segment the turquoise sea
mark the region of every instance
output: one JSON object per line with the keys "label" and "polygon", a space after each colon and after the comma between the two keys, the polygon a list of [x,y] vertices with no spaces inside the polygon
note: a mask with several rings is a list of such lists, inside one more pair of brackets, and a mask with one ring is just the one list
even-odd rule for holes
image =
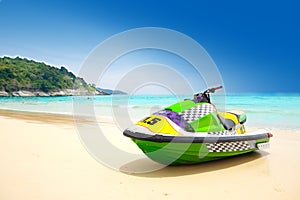
{"label": "turquoise sea", "polygon": [[[187,98],[191,98],[191,96],[152,95],[137,95],[133,96],[119,95],[115,95],[111,96],[77,97],[0,97],[0,109],[4,109],[35,112],[56,113],[63,114],[74,115],[74,105],[78,106],[92,105],[95,115],[101,117],[111,116],[113,108],[115,112],[118,112],[118,108],[128,111],[129,116],[133,121],[144,117],[166,106]],[[217,106],[217,108],[229,110],[244,110],[247,114],[248,119],[246,123],[249,127],[266,128],[274,128],[300,130],[300,94],[231,94],[221,97],[215,96],[211,99]]]}

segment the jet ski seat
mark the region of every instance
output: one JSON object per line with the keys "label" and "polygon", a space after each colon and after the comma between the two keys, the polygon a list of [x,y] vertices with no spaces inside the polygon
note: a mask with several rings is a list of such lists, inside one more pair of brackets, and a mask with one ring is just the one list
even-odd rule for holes
{"label": "jet ski seat", "polygon": [[218,112],[218,115],[217,115],[221,123],[224,127],[227,130],[231,130],[238,124],[244,124],[246,121],[246,115],[243,111],[239,111],[233,110],[234,111],[222,112]]}
{"label": "jet ski seat", "polygon": [[220,114],[217,115],[221,123],[226,130],[232,130],[235,125],[234,121],[231,119],[226,118],[224,117]]}

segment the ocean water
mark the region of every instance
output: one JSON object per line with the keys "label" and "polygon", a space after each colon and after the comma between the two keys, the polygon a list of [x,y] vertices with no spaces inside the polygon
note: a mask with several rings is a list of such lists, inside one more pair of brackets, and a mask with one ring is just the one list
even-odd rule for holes
{"label": "ocean water", "polygon": [[[0,109],[5,109],[22,111],[39,112],[89,116],[94,115],[98,117],[102,117],[112,116],[117,117],[122,115],[129,118],[133,121],[140,119],[154,112],[183,99],[191,98],[191,96],[151,95],[138,95],[134,96],[118,95],[110,96],[78,97],[0,97]],[[300,130],[300,94],[231,94],[224,96],[213,96],[212,100],[220,110],[242,110],[246,112],[247,116],[247,120],[246,125],[258,128],[274,128]]]}

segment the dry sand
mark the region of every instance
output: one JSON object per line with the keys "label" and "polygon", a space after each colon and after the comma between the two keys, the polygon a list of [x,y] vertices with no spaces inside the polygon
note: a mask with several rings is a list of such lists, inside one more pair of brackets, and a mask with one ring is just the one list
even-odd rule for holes
{"label": "dry sand", "polygon": [[[300,199],[300,131],[294,131],[272,130],[274,136],[271,141],[271,148],[265,152],[257,152],[218,161],[189,166],[167,167],[157,171],[145,174],[127,174],[107,168],[99,163],[90,156],[81,143],[71,118],[65,116],[1,111],[0,116],[0,200],[53,200],[60,199],[64,200],[121,199],[232,199]],[[140,151],[128,138],[123,137],[121,132],[112,123],[99,123],[102,129],[114,132],[116,142],[134,151]],[[149,162],[145,158],[144,163]]]}

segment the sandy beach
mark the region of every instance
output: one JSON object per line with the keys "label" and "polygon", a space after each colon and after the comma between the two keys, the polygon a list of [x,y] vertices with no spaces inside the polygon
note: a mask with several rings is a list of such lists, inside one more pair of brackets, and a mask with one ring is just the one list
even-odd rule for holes
{"label": "sandy beach", "polygon": [[[97,162],[84,148],[77,133],[72,117],[67,116],[6,111],[1,110],[0,115],[0,149],[0,200],[52,200],[60,199],[64,200],[91,199],[180,199],[188,198],[193,199],[300,199],[299,187],[300,183],[300,131],[271,130],[274,136],[271,140],[270,150],[251,153],[245,155],[217,161],[190,166],[167,167],[157,171],[144,174],[128,174],[108,168]],[[116,136],[114,140],[134,151],[140,151],[128,138],[122,136],[122,132],[116,128],[112,121],[99,124],[103,130],[112,130]]]}

